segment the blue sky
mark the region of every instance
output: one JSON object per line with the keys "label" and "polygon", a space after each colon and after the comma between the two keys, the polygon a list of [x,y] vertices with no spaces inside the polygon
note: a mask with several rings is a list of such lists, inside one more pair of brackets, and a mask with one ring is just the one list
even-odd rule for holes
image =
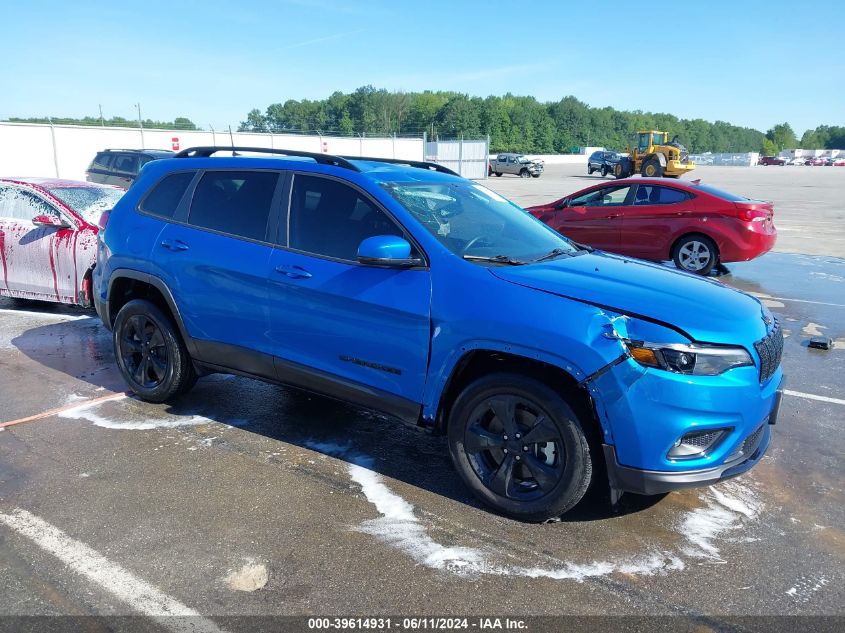
{"label": "blue sky", "polygon": [[668,112],[681,117],[723,120],[764,130],[786,120],[800,133],[821,124],[845,125],[845,2],[756,1],[657,3],[647,12],[640,3],[527,0],[405,2],[401,0],[219,0],[128,3],[50,0],[4,3],[0,34],[3,86],[0,90],[0,116],[95,116],[101,103],[105,116],[135,117],[134,104],[140,101],[144,118],[168,120],[185,115],[202,127],[237,125],[250,109],[289,99],[320,98],[368,84],[393,90],[453,90],[481,96],[511,92],[553,102],[570,93],[591,105]]}

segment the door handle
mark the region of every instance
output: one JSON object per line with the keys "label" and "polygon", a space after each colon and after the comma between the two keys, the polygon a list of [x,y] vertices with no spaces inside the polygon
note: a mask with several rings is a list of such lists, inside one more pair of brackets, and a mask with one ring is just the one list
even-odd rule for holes
{"label": "door handle", "polygon": [[275,271],[291,278],[298,279],[307,279],[312,277],[312,274],[306,270],[298,266],[275,266]]}
{"label": "door handle", "polygon": [[180,240],[176,240],[172,241],[168,240],[164,240],[161,242],[161,246],[170,250],[175,251],[185,251],[189,249],[188,245]]}

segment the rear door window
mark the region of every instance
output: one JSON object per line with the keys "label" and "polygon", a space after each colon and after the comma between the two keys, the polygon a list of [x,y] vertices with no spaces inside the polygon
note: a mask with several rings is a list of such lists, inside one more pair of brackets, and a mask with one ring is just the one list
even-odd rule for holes
{"label": "rear door window", "polygon": [[689,199],[691,196],[686,192],[674,188],[652,185],[639,185],[634,204],[639,206],[646,205],[666,205],[679,203]]}
{"label": "rear door window", "polygon": [[143,200],[141,206],[142,211],[165,218],[173,218],[175,213],[184,194],[195,175],[195,171],[170,174],[162,179]]}
{"label": "rear door window", "polygon": [[272,203],[279,177],[278,172],[262,171],[211,171],[205,173],[197,185],[193,197],[188,218],[189,224],[243,238],[260,241],[266,241],[267,227],[271,212]]}
{"label": "rear door window", "polygon": [[138,156],[129,154],[118,154],[114,160],[114,170],[123,173],[135,175],[138,171]]}

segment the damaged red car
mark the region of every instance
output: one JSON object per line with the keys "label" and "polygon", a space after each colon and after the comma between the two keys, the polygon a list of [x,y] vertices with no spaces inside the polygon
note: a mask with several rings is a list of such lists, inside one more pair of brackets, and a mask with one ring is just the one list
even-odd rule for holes
{"label": "damaged red car", "polygon": [[91,276],[96,260],[97,236],[104,213],[108,212],[124,193],[120,188],[78,181],[40,178],[0,178],[0,260],[2,264],[2,277],[0,281],[0,296],[90,306],[92,299]]}
{"label": "damaged red car", "polygon": [[674,261],[677,267],[688,272],[706,275],[720,263],[748,261],[766,253],[775,245],[777,234],[773,219],[774,210],[771,202],[754,200],[726,192],[698,181],[671,181],[637,177],[593,186],[549,203],[528,208],[528,212],[570,239],[603,250],[652,261]]}

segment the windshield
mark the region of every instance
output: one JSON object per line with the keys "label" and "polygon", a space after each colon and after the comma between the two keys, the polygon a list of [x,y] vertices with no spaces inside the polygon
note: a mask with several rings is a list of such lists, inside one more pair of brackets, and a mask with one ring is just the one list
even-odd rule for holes
{"label": "windshield", "polygon": [[103,212],[111,210],[124,193],[121,189],[107,187],[60,187],[48,189],[51,194],[66,204],[86,221],[91,224],[97,224]]}
{"label": "windshield", "polygon": [[483,186],[470,182],[436,183],[416,183],[384,183],[383,187],[423,226],[454,254],[463,257],[492,257],[503,256],[522,263],[537,259],[559,248],[561,255],[574,253],[578,250],[569,241],[510,201]]}

